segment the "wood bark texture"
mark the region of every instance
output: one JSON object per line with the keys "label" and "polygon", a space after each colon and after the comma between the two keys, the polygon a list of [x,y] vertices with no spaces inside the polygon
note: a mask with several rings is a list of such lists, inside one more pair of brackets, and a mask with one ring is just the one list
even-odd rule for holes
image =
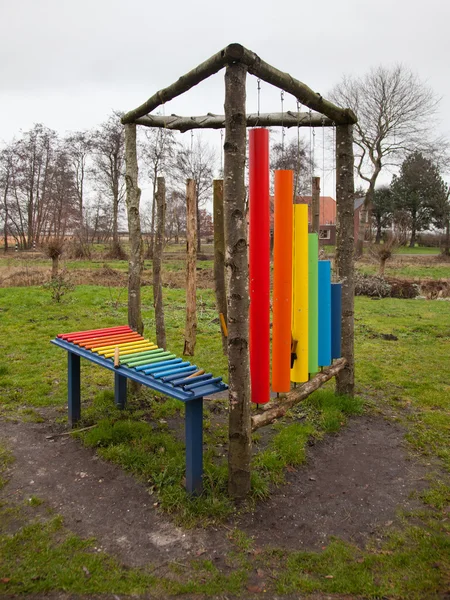
{"label": "wood bark texture", "polygon": [[162,289],[162,278],[161,274],[162,266],[162,257],[164,241],[166,201],[166,196],[165,179],[162,177],[157,177],[156,207],[156,232],[153,261],[153,288],[157,345],[161,348],[166,348],[166,338],[164,312]]}
{"label": "wood bark texture", "polygon": [[130,248],[128,278],[128,325],[142,335],[144,328],[141,310],[141,278],[143,266],[143,245],[140,221],[140,201],[141,191],[138,185],[138,165],[136,143],[136,125],[125,125],[126,199]]}
{"label": "wood bark texture", "polygon": [[[225,247],[224,222],[223,180],[214,180],[213,185],[213,212],[214,234],[214,277],[216,302],[218,313],[222,313],[226,324],[227,320],[227,305],[225,279]],[[227,354],[227,338],[224,334],[222,327],[222,343],[224,354]]]}
{"label": "wood bark texture", "polygon": [[[197,116],[182,116],[172,115],[168,116],[154,115],[149,115],[136,119],[136,124],[150,127],[163,128],[183,132],[194,129],[221,129],[225,127],[225,115],[219,115],[208,113],[207,115]],[[284,113],[250,114],[246,115],[246,127],[262,127],[283,126],[287,128],[296,127],[313,127],[332,126],[335,122],[317,113],[301,112],[287,111]]]}
{"label": "wood bark texture", "polygon": [[132,123],[138,118],[148,114],[159,106],[184,93],[199,83],[217,72],[226,65],[226,60],[225,49],[223,49],[181,77],[173,84],[159,91],[149,98],[147,101],[137,108],[129,112],[122,117],[122,123]]}
{"label": "wood bark texture", "polygon": [[320,177],[312,177],[312,204],[311,208],[312,216],[312,232],[319,233],[320,223]]}
{"label": "wood bark texture", "polygon": [[287,394],[280,402],[267,404],[264,408],[264,412],[255,415],[251,418],[252,432],[273,422],[277,419],[283,417],[289,409],[308,397],[312,393],[321,387],[327,381],[338,374],[345,368],[347,363],[346,359],[342,358],[336,361],[332,366],[323,369],[323,371],[316,375],[309,381],[296,388]]}
{"label": "wood bark texture", "polygon": [[342,311],[341,348],[342,354],[347,360],[347,366],[336,376],[336,393],[353,395],[354,391],[354,173],[353,134],[351,125],[341,125],[336,127],[336,184],[337,218],[336,258],[335,263],[337,278],[342,284]]}
{"label": "wood bark texture", "polygon": [[225,111],[226,121],[224,151],[224,203],[225,255],[228,319],[229,414],[229,451],[228,455],[229,475],[228,489],[231,496],[237,499],[245,498],[250,489],[251,438],[250,407],[249,348],[249,306],[247,228],[245,213],[246,192],[245,187],[246,131],[245,105],[246,95],[245,85],[246,79],[246,66],[237,63],[227,66],[225,77]]}
{"label": "wood bark texture", "polygon": [[350,109],[343,109],[326,100],[318,93],[314,92],[305,84],[297,80],[287,73],[281,71],[262,60],[258,55],[239,44],[234,43],[229,45],[181,77],[173,84],[159,91],[137,108],[129,112],[122,117],[122,124],[135,122],[140,118],[154,110],[159,106],[182,94],[218,71],[226,65],[243,64],[247,66],[248,72],[277,87],[293,95],[305,106],[326,116],[337,124],[351,124],[356,123],[356,117]]}
{"label": "wood bark texture", "polygon": [[197,324],[196,299],[196,274],[197,252],[197,208],[196,187],[194,179],[188,179],[186,186],[186,228],[187,250],[186,277],[186,313],[185,336],[184,349],[183,354],[193,356],[195,351]]}

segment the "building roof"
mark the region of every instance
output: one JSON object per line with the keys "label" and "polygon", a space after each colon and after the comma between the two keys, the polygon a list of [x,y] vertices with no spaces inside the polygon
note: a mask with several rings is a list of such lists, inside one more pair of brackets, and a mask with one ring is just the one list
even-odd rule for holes
{"label": "building roof", "polygon": [[362,197],[354,200],[354,211],[358,210],[364,203],[365,198],[363,197]]}

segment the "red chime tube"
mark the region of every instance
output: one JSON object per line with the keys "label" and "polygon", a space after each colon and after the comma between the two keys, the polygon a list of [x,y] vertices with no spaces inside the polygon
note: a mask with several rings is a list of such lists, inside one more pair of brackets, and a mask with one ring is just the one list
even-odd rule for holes
{"label": "red chime tube", "polygon": [[268,402],[270,398],[270,242],[269,170],[269,134],[267,129],[259,128],[250,130],[249,135],[249,267],[250,289],[250,310],[249,339],[251,386],[251,399],[253,403],[263,404]]}

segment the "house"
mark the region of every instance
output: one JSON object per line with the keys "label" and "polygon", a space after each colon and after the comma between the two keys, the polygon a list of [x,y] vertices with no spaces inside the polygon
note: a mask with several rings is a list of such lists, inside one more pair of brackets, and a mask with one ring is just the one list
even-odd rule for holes
{"label": "house", "polygon": [[[319,226],[319,239],[321,245],[336,245],[336,203],[335,199],[329,196],[320,196]],[[364,197],[354,199],[354,234],[355,244],[358,238],[360,215],[361,210],[364,203]],[[312,217],[312,196],[296,196],[295,204],[308,204],[308,216],[309,228],[311,231]],[[270,224],[271,238],[273,241],[274,209],[274,199],[272,195],[270,198]]]}

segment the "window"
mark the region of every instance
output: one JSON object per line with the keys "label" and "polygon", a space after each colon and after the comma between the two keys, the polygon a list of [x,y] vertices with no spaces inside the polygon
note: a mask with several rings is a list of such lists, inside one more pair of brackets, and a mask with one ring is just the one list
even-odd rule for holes
{"label": "window", "polygon": [[331,239],[331,233],[330,229],[320,229],[319,232],[319,239],[322,239],[326,240]]}

